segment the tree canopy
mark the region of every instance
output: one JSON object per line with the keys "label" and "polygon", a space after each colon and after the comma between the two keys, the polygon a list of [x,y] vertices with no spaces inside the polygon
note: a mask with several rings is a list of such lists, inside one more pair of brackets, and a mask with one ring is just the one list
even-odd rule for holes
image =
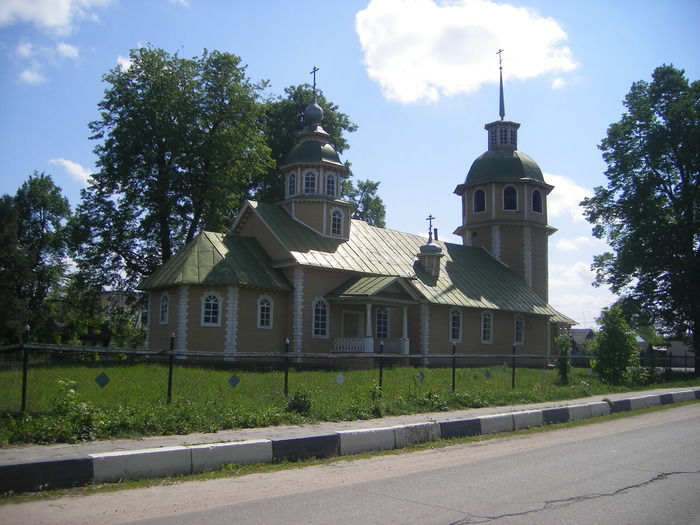
{"label": "tree canopy", "polygon": [[654,71],[651,82],[641,81],[634,83],[624,102],[626,110],[619,122],[612,124],[600,146],[607,168],[608,186],[595,188],[594,196],[582,202],[588,221],[594,224],[593,235],[608,241],[612,251],[595,257],[593,266],[597,273],[597,283],[609,285],[613,292],[622,294],[627,304],[635,304],[639,313],[676,337],[692,331],[697,360],[700,344],[697,328],[700,324],[700,81],[689,82],[683,71],[663,64]]}
{"label": "tree canopy", "polygon": [[129,287],[144,275],[153,271],[202,230],[224,231],[242,204],[253,181],[271,168],[270,152],[262,132],[260,95],[266,84],[250,82],[238,56],[226,53],[204,51],[200,58],[186,59],[150,46],[131,51],[129,67],[115,67],[103,79],[109,85],[99,106],[102,118],[90,124],[93,139],[100,141],[96,148],[98,172],[93,175],[91,184],[83,193],[75,232],[82,263],[103,269],[105,279],[113,284],[121,281]]}

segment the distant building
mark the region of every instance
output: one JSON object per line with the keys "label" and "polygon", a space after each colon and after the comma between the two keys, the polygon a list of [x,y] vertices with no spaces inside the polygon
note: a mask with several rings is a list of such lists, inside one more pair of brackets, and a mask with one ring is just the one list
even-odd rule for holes
{"label": "distant building", "polygon": [[[305,111],[305,126],[280,172],[285,184],[285,200],[276,204],[247,201],[227,233],[203,232],[138,286],[149,293],[148,348],[168,349],[172,332],[177,350],[216,351],[234,358],[238,352],[280,352],[288,339],[293,353],[377,353],[381,342],[385,352],[428,356],[452,352],[453,344],[459,354],[510,354],[514,344],[522,354],[551,355],[554,337],[576,323],[548,305],[548,238],[555,230],[547,224],[547,197],[553,187],[545,183],[541,170],[533,160],[516,149],[519,124],[502,119],[487,125],[488,151],[475,160],[467,176],[454,192],[462,199],[462,218],[455,233],[463,238],[463,245],[437,241],[430,226],[429,238],[375,227],[353,218],[354,204],[340,199],[340,186],[349,174],[322,127],[323,110],[314,102]],[[431,210],[417,211],[421,220]]]}

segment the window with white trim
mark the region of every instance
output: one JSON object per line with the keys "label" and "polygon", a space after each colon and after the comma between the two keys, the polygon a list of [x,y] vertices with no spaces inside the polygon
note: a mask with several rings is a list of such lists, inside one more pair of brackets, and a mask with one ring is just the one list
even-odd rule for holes
{"label": "window with white trim", "polygon": [[481,316],[481,344],[491,344],[493,341],[493,320],[491,312],[484,312]]}
{"label": "window with white trim", "polygon": [[326,178],[326,195],[334,197],[336,193],[336,180],[335,175],[331,174],[329,174]]}
{"label": "window with white trim", "polygon": [[454,308],[450,310],[450,335],[449,340],[453,343],[460,343],[462,339],[462,315],[461,310]]}
{"label": "window with white trim", "polygon": [[273,325],[273,302],[269,296],[260,296],[257,303],[258,307],[257,327],[263,329],[271,329]]}
{"label": "window with white trim", "polygon": [[389,339],[389,310],[385,307],[379,307],[376,311],[376,339]]}
{"label": "window with white trim", "polygon": [[328,338],[328,306],[324,298],[315,298],[312,304],[313,324],[312,336],[315,338]]}
{"label": "window with white trim", "polygon": [[516,211],[517,209],[517,191],[515,187],[511,186],[507,186],[503,191],[503,210]]}
{"label": "window with white trim", "polygon": [[343,215],[341,211],[337,209],[331,210],[331,232],[330,232],[332,236],[341,236],[343,229]]}
{"label": "window with white trim", "polygon": [[473,207],[474,213],[480,213],[486,211],[486,202],[485,193],[483,189],[477,189],[474,194],[473,199]]}
{"label": "window with white trim", "polygon": [[169,294],[165,293],[161,295],[160,302],[160,310],[159,321],[161,325],[168,325],[169,309]]}
{"label": "window with white trim", "polygon": [[514,322],[514,344],[520,345],[524,344],[524,318],[520,315],[516,315]]}
{"label": "window with white trim", "polygon": [[292,196],[296,194],[296,173],[290,173],[287,180],[288,182],[288,196]]}
{"label": "window with white trim", "polygon": [[201,326],[220,326],[221,322],[221,298],[219,294],[215,292],[207,292],[202,296],[201,303]]}
{"label": "window with white trim", "polygon": [[312,194],[316,193],[316,175],[313,171],[309,171],[305,174],[304,185],[304,193],[308,194]]}
{"label": "window with white trim", "polygon": [[532,211],[536,213],[543,213],[543,201],[541,192],[537,189],[535,189],[532,194]]}

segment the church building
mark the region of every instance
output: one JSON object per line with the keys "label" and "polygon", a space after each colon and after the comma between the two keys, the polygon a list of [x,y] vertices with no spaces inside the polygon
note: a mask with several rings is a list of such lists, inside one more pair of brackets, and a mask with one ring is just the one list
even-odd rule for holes
{"label": "church building", "polygon": [[430,364],[430,355],[463,354],[510,355],[515,344],[518,354],[553,356],[555,336],[576,323],[548,305],[548,238],[555,230],[547,222],[547,197],[553,187],[547,184],[537,163],[517,149],[519,124],[505,120],[502,77],[500,120],[487,124],[488,150],[474,161],[464,182],[454,189],[462,202],[461,223],[454,233],[463,239],[462,245],[437,241],[431,227],[427,241],[421,236],[375,227],[353,217],[354,205],[340,198],[341,181],[349,176],[322,125],[323,109],[315,102],[304,111],[305,126],[280,171],[285,187],[285,199],[278,203],[246,202],[227,233],[204,231],[138,286],[148,293],[148,349],[169,349],[173,333],[176,350],[220,352],[229,359],[239,354],[281,352],[286,348],[298,357],[307,354],[377,353],[381,351],[416,358],[404,360],[412,365]]}

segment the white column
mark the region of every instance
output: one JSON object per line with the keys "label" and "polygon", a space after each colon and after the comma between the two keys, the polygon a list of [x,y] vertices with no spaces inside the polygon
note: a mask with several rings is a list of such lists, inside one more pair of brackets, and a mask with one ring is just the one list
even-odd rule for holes
{"label": "white column", "polygon": [[237,349],[238,322],[239,310],[239,289],[235,286],[229,286],[227,297],[225,340],[224,352],[227,360],[233,360]]}
{"label": "white column", "polygon": [[187,351],[187,345],[188,320],[189,308],[189,286],[181,286],[180,291],[178,309],[177,321],[176,344],[175,349],[179,351]]}
{"label": "white column", "polygon": [[304,282],[303,268],[297,265],[294,269],[293,279],[294,293],[292,337],[293,343],[293,353],[301,353],[302,349],[303,325],[303,300],[304,292],[303,288]]}

